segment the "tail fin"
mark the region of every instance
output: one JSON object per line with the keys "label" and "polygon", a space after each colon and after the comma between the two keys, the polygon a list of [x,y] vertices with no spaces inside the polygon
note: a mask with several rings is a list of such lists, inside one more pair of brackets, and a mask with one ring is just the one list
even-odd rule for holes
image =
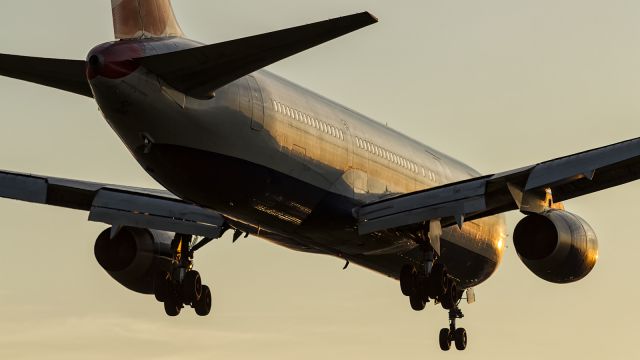
{"label": "tail fin", "polygon": [[159,37],[183,36],[183,33],[177,21],[171,4],[171,0],[111,0],[115,38],[120,39],[129,39]]}

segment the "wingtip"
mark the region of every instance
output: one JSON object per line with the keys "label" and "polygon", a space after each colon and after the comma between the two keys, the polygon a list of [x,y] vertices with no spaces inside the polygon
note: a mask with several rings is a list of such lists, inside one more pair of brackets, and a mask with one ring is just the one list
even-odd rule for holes
{"label": "wingtip", "polygon": [[372,24],[375,23],[379,22],[379,18],[374,15],[371,13],[367,11],[363,13],[370,17]]}

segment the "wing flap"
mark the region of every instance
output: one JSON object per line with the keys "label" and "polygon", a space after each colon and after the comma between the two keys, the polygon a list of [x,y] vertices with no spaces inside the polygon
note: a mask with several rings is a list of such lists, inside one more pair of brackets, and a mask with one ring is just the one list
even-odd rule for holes
{"label": "wing flap", "polygon": [[215,90],[233,81],[269,65],[316,46],[377,22],[376,18],[367,12],[333,19],[311,24],[268,33],[220,43],[137,59],[145,67],[160,77],[168,84],[180,92],[198,99],[210,99]]}
{"label": "wing flap", "polygon": [[74,60],[43,58],[4,54],[0,54],[0,75],[34,83],[93,98],[93,94],[86,77],[86,62],[81,60]]}
{"label": "wing flap", "polygon": [[185,203],[179,200],[154,198],[144,194],[137,194],[108,189],[101,189],[97,194],[92,204],[89,216],[90,221],[100,222],[120,226],[128,226],[174,232],[214,238],[218,238],[223,230],[224,218],[217,213],[194,205]]}
{"label": "wing flap", "polygon": [[366,234],[382,230],[419,223],[432,219],[443,219],[452,224],[455,220],[456,216],[465,215],[482,211],[487,209],[484,195],[486,190],[487,177],[459,183],[389,199],[363,206],[358,213],[359,219],[359,234]]}

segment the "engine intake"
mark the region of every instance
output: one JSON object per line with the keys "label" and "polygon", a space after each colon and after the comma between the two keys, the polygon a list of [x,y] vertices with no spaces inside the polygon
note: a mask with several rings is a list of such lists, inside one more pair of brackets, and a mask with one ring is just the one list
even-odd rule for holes
{"label": "engine intake", "polygon": [[578,216],[567,211],[554,209],[538,214],[529,215],[520,221],[515,228],[513,238],[517,254],[526,266],[539,277],[552,283],[570,283],[580,280],[589,274],[595,265],[598,257],[598,247],[596,234],[588,223]]}
{"label": "engine intake", "polygon": [[154,276],[158,271],[170,269],[171,261],[171,244],[174,234],[152,230],[126,227],[121,229],[115,237],[111,239],[111,228],[104,231],[97,238],[94,247],[94,253],[98,262],[111,277],[130,290],[145,294],[153,294],[153,286]]}

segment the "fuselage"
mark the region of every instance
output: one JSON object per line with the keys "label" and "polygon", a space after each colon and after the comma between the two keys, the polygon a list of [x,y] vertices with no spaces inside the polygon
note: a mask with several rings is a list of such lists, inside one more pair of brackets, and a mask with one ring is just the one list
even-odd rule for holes
{"label": "fuselage", "polygon": [[[106,119],[136,159],[152,177],[169,190],[184,199],[219,212],[228,218],[236,228],[296,250],[338,256],[397,279],[402,264],[422,264],[424,255],[414,238],[421,235],[397,231],[386,231],[364,236],[358,236],[356,210],[365,203],[474,177],[480,174],[462,163],[364,116],[271,73],[263,70],[244,77],[219,89],[211,100],[196,100],[176,91],[153,74],[131,62],[131,58],[185,49],[201,45],[178,37],[162,40],[130,40],[106,44],[93,49],[88,58],[99,56],[103,64],[100,69],[89,69],[90,83],[97,102]],[[503,216],[494,216],[465,223],[462,229],[455,227],[444,229],[441,256],[449,271],[464,287],[475,286],[488,278],[496,269],[501,259],[505,234]]]}

